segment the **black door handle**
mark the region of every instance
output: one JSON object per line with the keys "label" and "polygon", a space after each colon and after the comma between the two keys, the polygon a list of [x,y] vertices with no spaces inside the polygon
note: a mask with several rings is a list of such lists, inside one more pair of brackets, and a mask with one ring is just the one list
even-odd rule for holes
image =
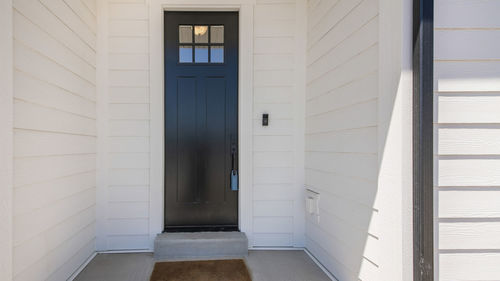
{"label": "black door handle", "polygon": [[231,190],[236,191],[238,190],[238,173],[236,168],[235,167],[235,160],[236,148],[236,144],[233,143],[231,146],[231,174],[230,178],[231,182],[230,181],[231,189]]}

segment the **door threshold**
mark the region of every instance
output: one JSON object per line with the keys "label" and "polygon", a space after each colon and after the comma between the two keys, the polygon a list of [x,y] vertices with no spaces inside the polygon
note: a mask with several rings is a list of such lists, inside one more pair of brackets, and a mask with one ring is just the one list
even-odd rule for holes
{"label": "door threshold", "polygon": [[165,233],[172,232],[228,232],[239,231],[238,226],[236,225],[216,225],[214,226],[166,226],[163,232]]}

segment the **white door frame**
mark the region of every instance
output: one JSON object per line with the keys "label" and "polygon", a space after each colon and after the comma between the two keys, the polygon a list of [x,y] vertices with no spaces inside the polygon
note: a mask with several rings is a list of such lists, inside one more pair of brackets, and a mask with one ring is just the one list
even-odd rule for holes
{"label": "white door frame", "polygon": [[239,219],[239,227],[241,231],[246,233],[249,239],[249,247],[253,246],[252,232],[253,222],[252,202],[253,188],[253,120],[252,115],[253,107],[253,14],[254,0],[211,0],[209,4],[202,0],[150,0],[150,20],[149,24],[150,36],[149,44],[150,56],[150,202],[149,230],[151,251],[154,247],[154,239],[158,233],[162,232],[164,228],[164,62],[164,11],[168,10],[177,11],[239,11],[239,57],[238,106],[239,112],[238,116],[239,140],[239,167],[240,183],[238,211]]}

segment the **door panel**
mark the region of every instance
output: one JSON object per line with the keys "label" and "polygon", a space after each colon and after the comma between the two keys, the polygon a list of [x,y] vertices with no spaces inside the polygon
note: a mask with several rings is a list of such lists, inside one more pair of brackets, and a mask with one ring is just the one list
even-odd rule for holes
{"label": "door panel", "polygon": [[[230,174],[232,168],[237,169],[238,103],[238,14],[231,12],[206,13],[184,12],[165,12],[165,227],[166,231],[215,229],[220,230],[236,230],[238,225],[238,191],[231,190]],[[232,151],[235,147],[234,160]]]}

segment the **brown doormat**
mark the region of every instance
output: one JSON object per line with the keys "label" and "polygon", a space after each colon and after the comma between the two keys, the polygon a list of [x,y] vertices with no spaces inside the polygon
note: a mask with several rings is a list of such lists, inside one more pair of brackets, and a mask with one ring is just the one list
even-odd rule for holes
{"label": "brown doormat", "polygon": [[167,262],[159,262],[155,264],[153,272],[149,281],[251,281],[251,277],[245,264],[242,259],[234,259],[232,260],[215,260],[193,261]]}

